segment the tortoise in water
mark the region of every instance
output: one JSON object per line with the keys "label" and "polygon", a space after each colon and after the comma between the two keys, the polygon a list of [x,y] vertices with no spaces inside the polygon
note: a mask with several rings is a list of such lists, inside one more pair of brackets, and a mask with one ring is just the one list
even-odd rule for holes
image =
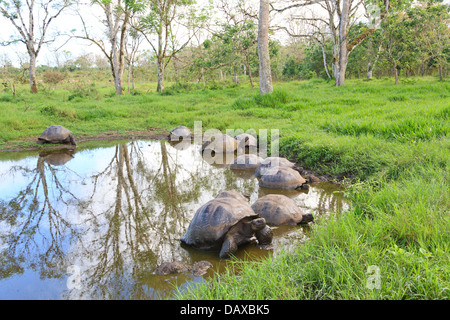
{"label": "tortoise in water", "polygon": [[191,138],[191,132],[188,127],[182,126],[178,126],[171,131],[168,137],[170,141],[190,140]]}
{"label": "tortoise in water", "polygon": [[220,135],[215,135],[211,137],[211,140],[208,140],[202,144],[201,152],[208,151],[216,153],[231,153],[236,151],[237,149],[237,141],[233,138],[230,136],[226,134],[222,134]]}
{"label": "tortoise in water", "polygon": [[59,125],[53,125],[46,128],[38,139],[38,143],[42,144],[45,143],[69,143],[73,145],[76,145],[75,139],[71,131]]}
{"label": "tortoise in water", "polygon": [[309,187],[306,180],[301,176],[299,172],[291,168],[287,167],[280,166],[271,168],[264,174],[260,178],[259,182],[259,186],[267,188],[280,189],[308,189]]}
{"label": "tortoise in water", "polygon": [[248,202],[237,196],[234,192],[230,194],[222,193],[215,198],[209,201],[197,210],[185,234],[181,239],[183,243],[190,245],[198,249],[211,250],[220,249],[219,257],[223,259],[228,257],[237,251],[239,245],[250,242],[254,235],[261,245],[270,244],[273,237],[273,233],[270,227],[267,226],[264,219],[259,217],[252,209]]}
{"label": "tortoise in water", "polygon": [[206,273],[209,268],[213,267],[213,265],[208,261],[203,260],[201,261],[195,262],[192,267],[191,270],[194,276],[200,276]]}
{"label": "tortoise in water", "polygon": [[158,268],[152,273],[158,275],[166,275],[191,271],[194,276],[200,276],[206,273],[208,269],[214,266],[210,262],[202,260],[195,263],[191,266],[189,266],[183,262],[179,261],[169,262],[163,262],[160,266],[159,264]]}
{"label": "tortoise in water", "polygon": [[295,163],[288,160],[288,159],[281,157],[269,157],[264,159],[256,169],[255,172],[255,176],[258,177],[264,175],[272,168],[279,166],[291,168],[295,170],[299,171]]}
{"label": "tortoise in water", "polygon": [[257,148],[257,139],[252,135],[247,133],[243,133],[238,135],[234,138],[238,141],[238,145],[241,147],[253,148]]}
{"label": "tortoise in water", "polygon": [[284,195],[278,194],[270,194],[260,198],[252,205],[252,209],[261,217],[265,219],[267,224],[276,226],[281,225],[290,225],[305,224],[313,220],[313,214],[305,214],[297,205],[294,200]]}
{"label": "tortoise in water", "polygon": [[246,155],[241,155],[236,158],[233,162],[230,167],[230,169],[237,170],[255,170],[260,164],[262,160],[262,158],[254,154],[244,154]]}
{"label": "tortoise in water", "polygon": [[153,273],[153,274],[160,275],[165,275],[177,273],[187,272],[190,268],[184,263],[180,261],[175,261],[173,262],[163,262]]}

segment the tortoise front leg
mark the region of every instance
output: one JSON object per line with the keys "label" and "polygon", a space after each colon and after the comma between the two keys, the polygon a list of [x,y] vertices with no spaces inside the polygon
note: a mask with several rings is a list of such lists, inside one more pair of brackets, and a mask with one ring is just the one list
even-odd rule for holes
{"label": "tortoise front leg", "polygon": [[72,145],[76,145],[76,143],[74,135],[71,134],[69,137],[70,142]]}
{"label": "tortoise front leg", "polygon": [[223,243],[219,255],[220,258],[223,259],[229,258],[231,254],[233,254],[237,251],[238,247],[236,243],[232,237],[227,237]]}
{"label": "tortoise front leg", "polygon": [[268,226],[265,226],[264,228],[260,230],[255,232],[255,235],[260,245],[266,245],[271,243],[273,238],[273,233],[272,229]]}

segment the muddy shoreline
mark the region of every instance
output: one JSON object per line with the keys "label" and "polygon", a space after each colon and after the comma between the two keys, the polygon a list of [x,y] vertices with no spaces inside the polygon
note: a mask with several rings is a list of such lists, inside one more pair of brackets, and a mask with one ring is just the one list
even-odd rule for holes
{"label": "muddy shoreline", "polygon": [[[119,134],[116,132],[104,132],[100,134],[92,136],[82,136],[76,140],[77,143],[81,143],[91,141],[104,141],[142,139],[146,139],[159,140],[168,139],[169,131],[165,133],[150,131],[134,131],[132,132],[127,132],[123,134]],[[73,145],[57,144],[44,144],[42,145],[37,143],[37,139],[28,138],[21,141],[29,144],[35,142],[35,146],[23,147],[16,147],[0,149],[1,152],[41,151],[52,150],[74,149]],[[319,175],[312,170],[302,168],[301,175],[311,183],[327,182],[340,184],[343,180],[342,176]]]}
{"label": "muddy shoreline", "polygon": [[[139,131],[135,132],[127,132],[123,134],[119,134],[116,132],[105,132],[97,135],[91,136],[82,136],[76,139],[77,144],[80,143],[90,141],[107,141],[127,139],[152,139],[156,140],[167,139],[169,132],[165,133],[158,133],[151,131]],[[15,146],[10,148],[0,149],[0,152],[9,152],[32,151],[52,150],[65,149],[71,149],[75,148],[71,145],[59,144],[38,144],[36,139],[31,138],[21,140],[22,143],[35,143],[35,146],[31,146],[25,147]]]}

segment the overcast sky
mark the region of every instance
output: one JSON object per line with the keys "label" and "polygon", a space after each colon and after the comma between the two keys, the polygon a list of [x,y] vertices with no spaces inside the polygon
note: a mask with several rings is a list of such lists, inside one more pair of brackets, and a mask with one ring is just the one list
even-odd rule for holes
{"label": "overcast sky", "polygon": [[[90,4],[90,0],[80,0],[81,5],[65,10],[50,26],[49,35],[57,31],[69,34],[71,30],[76,29],[80,34],[82,30],[81,21],[74,9],[77,8],[82,14],[90,30],[90,34],[95,34],[100,37],[104,34],[104,28],[98,19],[103,19],[104,14],[98,6]],[[63,46],[62,45],[68,37],[59,37],[57,41],[48,46],[44,46],[39,54],[37,64],[50,65],[55,65],[55,55],[54,50],[60,47],[59,51],[71,52],[67,54],[65,54],[74,58],[82,54],[92,52],[96,54],[102,54],[100,50],[94,45],[89,42],[90,41],[73,39]],[[18,56],[21,55],[23,60],[27,60],[25,44],[20,43],[6,47],[0,46],[0,65],[6,55],[15,65],[19,61]],[[10,22],[5,18],[0,15],[0,41],[5,41],[10,39],[11,35],[17,34],[16,30]],[[252,3],[258,13],[259,5],[259,0],[245,0],[246,4]],[[287,38],[285,32],[278,32],[275,38],[281,40]],[[282,24],[283,18],[278,14],[272,24]],[[209,0],[197,0],[198,6],[204,5]],[[149,49],[148,44],[142,43],[141,49]],[[306,12],[307,9],[301,8],[302,12]],[[450,3],[450,0],[445,0],[445,3]],[[228,0],[232,2],[237,0]]]}

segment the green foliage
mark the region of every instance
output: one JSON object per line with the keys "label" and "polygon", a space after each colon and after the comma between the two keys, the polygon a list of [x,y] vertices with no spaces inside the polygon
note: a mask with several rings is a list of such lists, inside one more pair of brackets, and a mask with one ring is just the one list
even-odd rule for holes
{"label": "green foliage", "polygon": [[274,93],[262,95],[258,94],[252,97],[247,97],[238,99],[232,104],[231,108],[238,110],[242,110],[254,107],[273,108],[277,108],[289,102],[295,101],[296,99],[294,96],[282,90],[274,90]]}
{"label": "green foliage", "polygon": [[[319,44],[315,43],[305,48],[305,56],[302,60],[298,60],[293,57],[288,57],[284,64],[282,72],[283,76],[289,79],[294,79],[294,78],[307,80],[311,79],[315,77],[320,77],[326,79],[328,78],[325,71],[323,59],[322,48]],[[326,64],[331,65],[332,49],[331,41],[326,41],[325,47],[326,55],[328,59]]]}
{"label": "green foliage", "polygon": [[68,96],[68,101],[76,100],[81,101],[82,98],[90,97],[94,98],[98,96],[98,92],[95,87],[95,83],[85,84],[81,83],[83,84],[80,84],[74,88],[73,93]]}

